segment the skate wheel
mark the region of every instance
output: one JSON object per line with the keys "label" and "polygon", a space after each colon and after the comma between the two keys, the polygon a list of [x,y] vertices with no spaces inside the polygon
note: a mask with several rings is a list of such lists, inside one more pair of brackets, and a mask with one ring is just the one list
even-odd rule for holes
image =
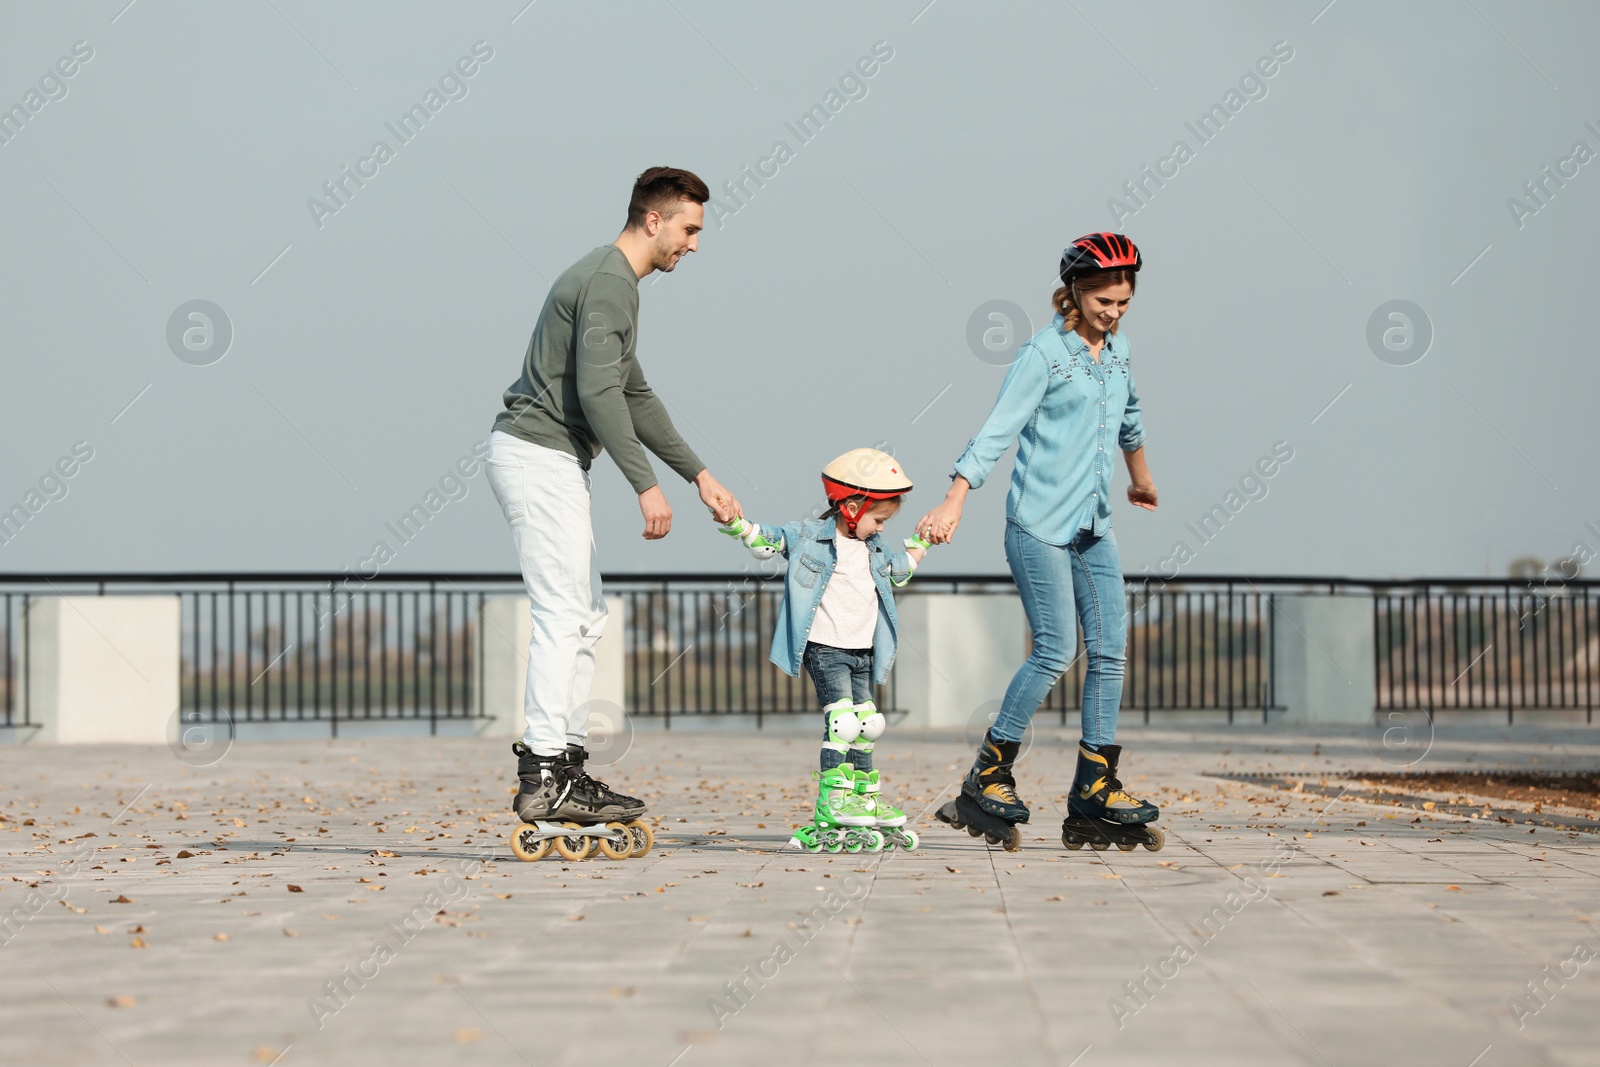
{"label": "skate wheel", "polygon": [[899,843],[900,847],[908,851],[914,850],[919,847],[920,837],[916,832],[911,830],[902,830],[903,837]]}
{"label": "skate wheel", "polygon": [[1004,849],[1008,852],[1014,852],[1019,851],[1022,837],[1021,831],[1015,826],[1010,826],[1003,842]]}
{"label": "skate wheel", "polygon": [[832,854],[837,854],[844,849],[844,836],[837,830],[827,830],[819,838],[819,844],[823,849]]}
{"label": "skate wheel", "polygon": [[886,840],[885,836],[879,831],[874,829],[869,831],[866,846],[866,851],[873,853],[881,852],[885,848]]}
{"label": "skate wheel", "polygon": [[651,851],[654,841],[653,829],[644,822],[636,820],[626,825],[633,839],[633,848],[630,854],[631,858],[640,858]]}
{"label": "skate wheel", "polygon": [[861,852],[867,843],[862,838],[852,835],[846,839],[843,848],[846,853],[853,854]]}
{"label": "skate wheel", "polygon": [[[569,861],[578,861],[588,858],[598,843],[589,836],[579,833],[559,836],[553,839],[556,852]],[[576,822],[565,822],[562,827],[569,830],[583,831],[584,827]]]}
{"label": "skate wheel", "polygon": [[994,846],[1002,844],[1002,839],[1000,836],[993,834],[984,834],[986,842],[989,846]]}
{"label": "skate wheel", "polygon": [[535,862],[545,857],[551,851],[553,839],[547,837],[541,838],[535,837],[540,832],[532,825],[523,825],[514,830],[510,837],[511,849],[518,859],[527,862]]}
{"label": "skate wheel", "polygon": [[1117,847],[1120,851],[1127,852],[1133,851],[1139,844],[1131,841],[1127,842],[1120,841],[1116,843]]}
{"label": "skate wheel", "polygon": [[976,838],[976,837],[985,836],[983,831],[980,828],[968,825],[965,828],[970,836]]}
{"label": "skate wheel", "polygon": [[1090,841],[1090,846],[1096,851],[1104,851],[1108,849],[1110,842],[1102,839]]}
{"label": "skate wheel", "polygon": [[1153,851],[1160,851],[1164,845],[1164,833],[1159,829],[1153,826],[1144,827],[1150,839],[1144,843],[1144,847],[1148,850]]}
{"label": "skate wheel", "polygon": [[625,860],[633,854],[636,844],[632,831],[625,825],[619,822],[606,823],[606,830],[615,832],[616,836],[597,838],[598,846],[600,854],[611,860]]}
{"label": "skate wheel", "polygon": [[1076,851],[1082,849],[1086,842],[1080,838],[1073,838],[1063,834],[1063,843],[1067,849]]}

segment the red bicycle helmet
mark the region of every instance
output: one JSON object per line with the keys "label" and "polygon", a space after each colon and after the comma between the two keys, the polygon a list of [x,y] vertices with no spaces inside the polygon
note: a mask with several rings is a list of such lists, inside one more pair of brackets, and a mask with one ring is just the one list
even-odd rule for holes
{"label": "red bicycle helmet", "polygon": [[1060,277],[1064,285],[1071,285],[1074,280],[1088,274],[1106,270],[1125,269],[1136,272],[1142,267],[1142,258],[1138,249],[1130,239],[1123,235],[1109,232],[1099,232],[1080,237],[1064,250],[1060,265]]}
{"label": "red bicycle helmet", "polygon": [[[858,448],[839,456],[824,467],[822,477],[826,497],[830,503],[837,506],[850,499],[865,498],[870,501],[895,499],[911,491],[912,483],[897,460],[888,454],[874,448]],[[852,513],[841,508],[848,528],[853,536],[862,509]]]}

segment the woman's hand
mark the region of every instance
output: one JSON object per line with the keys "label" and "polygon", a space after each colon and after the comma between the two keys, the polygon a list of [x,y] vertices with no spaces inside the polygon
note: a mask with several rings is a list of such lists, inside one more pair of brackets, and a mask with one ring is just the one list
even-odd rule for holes
{"label": "woman's hand", "polygon": [[945,500],[922,517],[916,525],[916,532],[931,544],[947,544],[951,542],[961,520],[965,497],[971,486],[964,477],[957,476],[953,481]]}
{"label": "woman's hand", "polygon": [[1156,510],[1158,502],[1158,496],[1156,488],[1151,482],[1141,484],[1130,484],[1127,490],[1127,496],[1130,503],[1147,510]]}

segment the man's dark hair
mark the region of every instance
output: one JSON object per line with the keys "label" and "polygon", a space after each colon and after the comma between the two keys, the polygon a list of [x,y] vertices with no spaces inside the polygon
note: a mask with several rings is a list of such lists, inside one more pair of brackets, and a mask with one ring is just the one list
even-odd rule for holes
{"label": "man's dark hair", "polygon": [[688,170],[665,167],[652,167],[640,174],[634,184],[628,210],[626,228],[634,229],[642,226],[648,211],[657,211],[664,219],[669,218],[680,209],[680,202],[685,199],[702,205],[710,199],[710,190],[703,180]]}

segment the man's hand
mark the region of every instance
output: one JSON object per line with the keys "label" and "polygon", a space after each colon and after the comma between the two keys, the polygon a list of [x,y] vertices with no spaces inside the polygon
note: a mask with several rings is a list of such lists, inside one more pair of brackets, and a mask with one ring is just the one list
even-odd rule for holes
{"label": "man's hand", "polygon": [[644,539],[651,540],[663,538],[670,532],[672,519],[672,510],[658,484],[639,494],[639,503],[645,522]]}
{"label": "man's hand", "polygon": [[742,515],[742,507],[733,495],[714,478],[708,470],[702,470],[695,480],[701,500],[711,511],[717,522],[724,524]]}

